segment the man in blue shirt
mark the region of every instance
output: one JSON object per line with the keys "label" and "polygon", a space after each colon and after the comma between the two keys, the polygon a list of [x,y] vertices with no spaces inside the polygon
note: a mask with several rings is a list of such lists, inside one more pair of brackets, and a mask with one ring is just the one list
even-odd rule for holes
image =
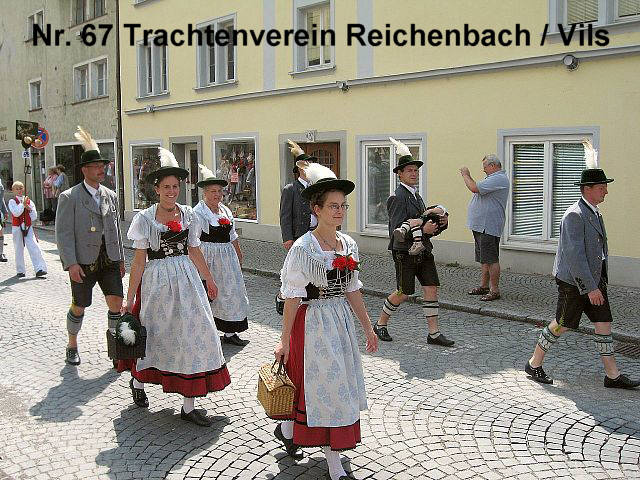
{"label": "man in blue shirt", "polygon": [[473,232],[475,244],[475,261],[482,265],[481,285],[467,292],[471,295],[482,295],[481,301],[490,301],[499,299],[500,295],[498,286],[500,273],[499,254],[500,237],[504,227],[506,206],[508,199],[510,182],[502,168],[501,162],[495,154],[485,155],[482,162],[484,171],[487,176],[484,180],[477,182],[472,178],[467,167],[462,167],[460,171],[466,186],[474,194],[468,206],[468,218],[467,225]]}

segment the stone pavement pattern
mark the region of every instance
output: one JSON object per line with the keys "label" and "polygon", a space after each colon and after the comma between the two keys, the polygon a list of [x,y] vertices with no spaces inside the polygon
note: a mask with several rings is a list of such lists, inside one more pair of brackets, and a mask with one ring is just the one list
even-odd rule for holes
{"label": "stone pavement pattern", "polygon": [[[442,329],[457,342],[452,350],[428,346],[420,307],[408,303],[394,318],[392,330],[395,340],[374,355],[362,354],[370,409],[362,414],[363,444],[343,455],[345,467],[358,479],[469,478],[501,479],[584,478],[640,478],[640,413],[637,408],[640,392],[612,391],[602,387],[603,373],[590,336],[578,334],[564,335],[549,355],[546,368],[556,379],[555,386],[543,386],[530,381],[521,371],[539,332],[532,325],[447,310],[441,315]],[[179,419],[181,397],[149,385],[150,409],[139,409],[132,404],[128,386],[129,374],[116,374],[105,352],[106,306],[100,294],[88,310],[80,339],[83,364],[77,368],[63,365],[65,318],[69,295],[68,278],[57,261],[55,245],[42,237],[41,243],[51,272],[46,280],[31,278],[16,280],[12,263],[0,265],[0,352],[0,479],[144,479],[148,478],[285,479],[320,479],[326,476],[326,465],[319,449],[305,449],[305,458],[297,464],[287,457],[273,437],[274,422],[267,419],[255,398],[258,367],[269,359],[279,333],[280,319],[273,310],[273,295],[278,286],[274,279],[246,274],[252,308],[249,330],[244,336],[252,341],[245,349],[224,346],[233,383],[225,391],[195,402],[216,420],[211,428],[200,428]],[[637,377],[640,361],[618,356],[621,369]],[[380,298],[365,297],[371,315],[379,308]]]}

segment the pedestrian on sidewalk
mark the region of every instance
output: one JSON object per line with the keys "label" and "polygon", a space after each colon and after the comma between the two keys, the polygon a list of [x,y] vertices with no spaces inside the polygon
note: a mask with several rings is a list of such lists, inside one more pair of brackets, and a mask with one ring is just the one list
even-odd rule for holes
{"label": "pedestrian on sidewalk", "polygon": [[8,216],[8,210],[4,198],[5,190],[1,177],[0,180],[0,262],[4,263],[8,261],[4,253],[4,223]]}
{"label": "pedestrian on sidewalk", "polygon": [[211,302],[211,307],[217,329],[223,333],[222,343],[245,347],[250,341],[239,338],[238,333],[248,330],[247,315],[249,311],[249,302],[241,267],[243,255],[235,228],[234,218],[230,209],[221,203],[223,196],[223,189],[228,184],[226,180],[216,178],[211,170],[203,165],[199,165],[202,179],[197,185],[203,189],[204,198],[194,208],[194,212],[198,214],[202,230],[200,237],[202,253],[213,277],[224,280],[218,284],[218,294]]}
{"label": "pedestrian on sidewalk", "polygon": [[275,359],[286,362],[286,371],[296,387],[292,414],[276,427],[274,434],[284,445],[290,456],[297,459],[303,458],[297,447],[323,447],[332,480],[348,479],[341,462],[339,451],[354,448],[361,441],[360,424],[360,411],[368,408],[361,361],[352,313],[357,316],[366,336],[366,350],[371,353],[377,351],[378,341],[373,331],[360,291],[362,284],[358,277],[358,246],[352,238],[337,231],[347,210],[346,195],[352,192],[355,186],[350,180],[339,180],[329,168],[306,161],[298,161],[297,165],[304,173],[310,185],[301,193],[318,219],[318,227],[312,232],[308,232],[298,239],[289,250],[281,272],[281,292],[285,300],[281,339],[274,351]]}
{"label": "pedestrian on sidewalk", "polygon": [[104,295],[108,308],[107,316],[109,328],[114,329],[120,317],[123,297],[122,277],[125,273],[124,254],[118,214],[117,193],[100,184],[105,180],[105,167],[110,161],[102,158],[97,144],[89,133],[79,127],[74,136],[81,143],[84,150],[80,158],[79,166],[84,178],[82,182],[59,194],[55,226],[56,240],[63,269],[69,272],[72,300],[67,316],[68,345],[66,351],[65,362],[70,365],[79,365],[81,361],[78,349],[77,338],[82,326],[85,309],[91,305],[93,287],[98,283]]}
{"label": "pedestrian on sidewalk", "polygon": [[57,178],[53,181],[54,193],[55,197],[59,197],[61,193],[65,191],[70,188],[69,180],[66,172],[66,168],[61,163],[55,167],[58,174]]}
{"label": "pedestrian on sidewalk", "polygon": [[466,186],[473,194],[472,198],[468,206],[468,212],[467,227],[472,230],[475,246],[475,261],[482,265],[480,286],[474,288],[467,293],[471,295],[481,295],[480,300],[485,301],[491,301],[500,299],[499,281],[500,273],[499,253],[500,237],[504,229],[505,217],[505,211],[509,195],[510,181],[502,168],[502,164],[495,154],[489,154],[483,158],[482,165],[487,178],[477,182],[472,178],[468,168],[463,166],[460,171]]}
{"label": "pedestrian on sidewalk", "polygon": [[[190,207],[175,203],[180,191],[180,182],[187,178],[188,171],[180,167],[170,151],[159,147],[160,167],[148,175],[146,181],[153,184],[159,202],[135,214],[128,232],[128,238],[133,241],[135,252],[130,275],[125,311],[133,313],[135,298],[140,321],[147,329],[145,357],[134,361],[119,361],[118,370],[130,368],[132,375],[130,386],[134,403],[142,408],[149,405],[143,383],[161,384],[164,392],[181,394],[184,398],[181,413],[181,419],[202,426],[209,426],[213,423],[204,413],[195,409],[194,398],[206,396],[210,392],[223,390],[230,381],[209,299],[215,299],[218,290],[199,247],[201,230],[199,218]],[[206,291],[201,279],[206,281]]]}
{"label": "pedestrian on sidewalk", "polygon": [[24,258],[24,248],[27,248],[35,273],[36,277],[43,277],[47,275],[47,268],[33,228],[33,224],[37,218],[37,209],[34,201],[24,194],[24,186],[22,182],[15,181],[12,186],[14,197],[9,200],[8,205],[9,210],[12,216],[12,233],[14,248],[16,269],[18,278],[22,278],[26,276],[26,270]]}
{"label": "pedestrian on sidewalk", "polygon": [[[393,341],[387,329],[390,317],[409,296],[415,292],[415,277],[419,280],[422,287],[424,298],[422,306],[428,325],[427,343],[449,347],[455,343],[439,331],[438,317],[439,309],[437,288],[440,285],[430,239],[437,231],[446,228],[448,222],[447,211],[443,205],[435,205],[427,208],[417,190],[419,178],[419,168],[423,165],[422,161],[413,158],[407,146],[393,139],[389,139],[396,145],[397,165],[392,171],[398,175],[399,185],[387,201],[387,209],[389,217],[389,232],[390,240],[388,248],[392,253],[396,273],[397,289],[385,299],[379,318],[373,328],[378,337],[384,341]],[[395,239],[394,231],[407,221],[412,229],[422,224],[422,242],[424,249],[416,255],[410,255],[409,251],[414,239],[409,236],[408,241],[400,242]],[[431,220],[425,222],[420,216],[439,215],[439,225]]]}
{"label": "pedestrian on sidewalk", "polygon": [[57,208],[57,199],[55,193],[55,189],[54,184],[58,176],[57,170],[55,166],[48,169],[48,174],[43,183],[43,192],[45,200],[45,208],[49,209],[55,212]]}
{"label": "pedestrian on sidewalk", "polygon": [[580,181],[575,183],[580,189],[582,198],[567,209],[561,220],[559,241],[553,271],[558,287],[558,300],[555,320],[543,328],[532,356],[527,362],[524,371],[539,383],[552,384],[553,380],[545,372],[542,366],[546,352],[567,329],[577,329],[583,312],[595,325],[595,345],[605,368],[604,386],[608,388],[620,388],[629,389],[640,386],[640,381],[633,381],[619,372],[615,359],[611,328],[612,316],[607,293],[609,252],[604,221],[598,207],[608,193],[607,184],[612,182],[598,166],[597,152],[588,141],[584,141],[586,168],[582,173]]}

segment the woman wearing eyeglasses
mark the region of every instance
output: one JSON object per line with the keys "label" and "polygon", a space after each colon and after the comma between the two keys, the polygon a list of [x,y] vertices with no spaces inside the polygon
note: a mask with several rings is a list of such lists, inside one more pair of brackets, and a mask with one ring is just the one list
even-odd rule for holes
{"label": "woman wearing eyeglasses", "polygon": [[[301,193],[318,219],[318,228],[297,239],[287,254],[281,273],[281,293],[285,300],[282,335],[274,351],[276,359],[284,359],[288,374],[296,387],[292,414],[276,427],[275,435],[284,445],[290,456],[297,459],[303,457],[297,447],[323,446],[332,480],[349,478],[342,467],[339,451],[354,448],[360,441],[360,411],[368,408],[361,361],[352,310],[359,320],[366,336],[366,350],[371,353],[377,351],[377,337],[373,331],[360,291],[362,284],[358,278],[358,249],[354,239],[336,230],[343,220],[347,207],[345,196],[355,188],[353,182],[338,179],[328,168],[302,160],[296,162],[309,179],[309,186]],[[291,141],[292,151],[298,160],[305,153]]]}

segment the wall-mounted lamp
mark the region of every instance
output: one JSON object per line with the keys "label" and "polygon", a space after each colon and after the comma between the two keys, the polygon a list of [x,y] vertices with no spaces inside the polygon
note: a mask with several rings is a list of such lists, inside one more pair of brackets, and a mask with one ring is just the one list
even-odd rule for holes
{"label": "wall-mounted lamp", "polygon": [[348,81],[338,81],[337,84],[338,88],[343,92],[347,92],[349,90],[349,86],[347,82]]}
{"label": "wall-mounted lamp", "polygon": [[579,64],[579,59],[574,56],[574,55],[569,54],[564,56],[562,60],[565,67],[569,70],[574,70],[578,68]]}
{"label": "wall-mounted lamp", "polygon": [[155,106],[154,104],[150,104],[146,106],[145,109],[147,113],[153,113],[155,110]]}

